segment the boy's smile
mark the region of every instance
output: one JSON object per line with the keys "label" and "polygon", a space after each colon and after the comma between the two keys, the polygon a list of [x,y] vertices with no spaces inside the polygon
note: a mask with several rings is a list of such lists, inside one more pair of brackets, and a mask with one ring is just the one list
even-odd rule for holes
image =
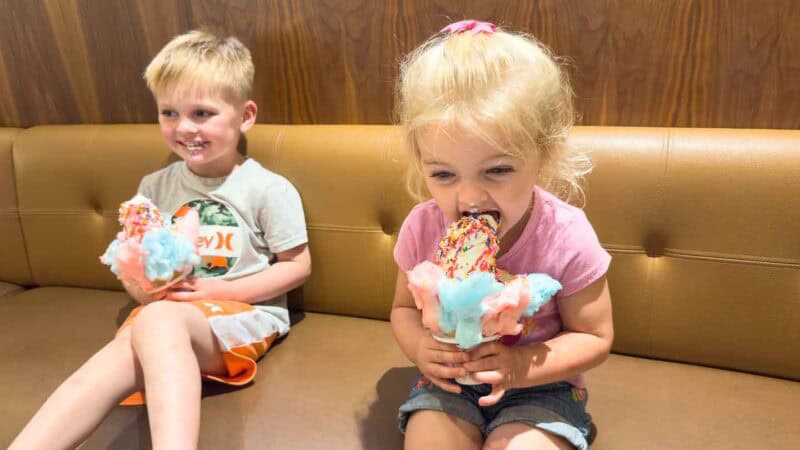
{"label": "boy's smile", "polygon": [[[519,230],[527,219],[539,168],[536,161],[522,159],[508,154],[488,143],[480,137],[461,127],[433,127],[419,138],[423,174],[426,186],[434,200],[451,221],[463,216],[475,214],[491,214],[499,222],[498,233],[502,238],[512,229]],[[509,245],[514,242],[505,242]]]}
{"label": "boy's smile", "polygon": [[256,107],[251,100],[238,105],[233,104],[207,89],[200,89],[190,87],[165,90],[155,96],[159,111],[159,122],[163,136],[174,152],[185,161],[192,172],[203,177],[215,178],[227,176],[242,160],[242,156],[236,151],[240,135],[251,127],[255,121]]}
{"label": "boy's smile", "polygon": [[184,145],[184,146],[188,152],[190,157],[196,156],[202,149],[206,148],[209,143],[208,141],[202,142],[198,142],[188,143],[179,141],[179,144]]}

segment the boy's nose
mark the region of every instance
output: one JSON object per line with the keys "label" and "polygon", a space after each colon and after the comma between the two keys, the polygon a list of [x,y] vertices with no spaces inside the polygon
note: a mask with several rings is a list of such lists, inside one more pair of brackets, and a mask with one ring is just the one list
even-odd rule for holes
{"label": "boy's nose", "polygon": [[179,132],[192,133],[197,133],[197,127],[191,119],[184,118],[179,121],[177,129]]}

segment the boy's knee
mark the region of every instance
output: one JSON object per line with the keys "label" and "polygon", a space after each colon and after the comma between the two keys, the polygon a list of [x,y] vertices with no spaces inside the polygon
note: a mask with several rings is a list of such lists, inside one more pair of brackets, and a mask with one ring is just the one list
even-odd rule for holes
{"label": "boy's knee", "polygon": [[184,322],[183,313],[187,305],[168,301],[158,301],[146,305],[136,317],[131,324],[131,341],[135,347],[143,338],[154,334],[163,336],[170,332],[180,332],[182,323]]}
{"label": "boy's knee", "polygon": [[175,319],[179,318],[179,313],[176,312],[186,306],[178,302],[166,301],[155,301],[144,306],[137,316],[133,323],[135,325],[144,322]]}

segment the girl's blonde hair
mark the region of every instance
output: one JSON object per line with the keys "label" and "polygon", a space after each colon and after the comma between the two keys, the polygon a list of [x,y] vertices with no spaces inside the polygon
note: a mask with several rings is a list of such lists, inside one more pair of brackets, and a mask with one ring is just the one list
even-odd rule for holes
{"label": "girl's blonde hair", "polygon": [[144,76],[148,87],[154,95],[182,84],[195,84],[213,90],[227,100],[233,102],[243,102],[251,98],[254,68],[250,52],[236,37],[221,38],[207,31],[194,30],[175,37],[161,49],[146,68]]}
{"label": "girl's blonde hair", "polygon": [[[507,32],[498,28],[494,33],[465,31],[460,33],[440,33],[403,58],[397,92],[397,114],[404,129],[411,160],[407,174],[407,188],[418,199],[422,199],[424,186],[419,143],[420,136],[433,126],[456,125],[469,130],[505,153],[522,158],[536,158],[541,165],[539,184],[566,201],[583,201],[582,179],[592,168],[587,154],[566,145],[567,134],[574,122],[573,94],[567,78],[549,50],[532,36]],[[497,142],[493,136],[498,136],[503,141]]]}

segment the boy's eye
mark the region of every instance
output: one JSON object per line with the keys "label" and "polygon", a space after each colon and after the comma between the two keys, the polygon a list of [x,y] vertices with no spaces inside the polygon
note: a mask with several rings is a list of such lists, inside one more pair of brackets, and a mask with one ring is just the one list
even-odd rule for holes
{"label": "boy's eye", "polygon": [[207,118],[213,116],[214,114],[213,112],[206,110],[196,110],[194,113],[195,116],[201,118]]}
{"label": "boy's eye", "polygon": [[177,116],[177,114],[175,111],[171,110],[162,110],[161,113],[161,115],[168,118],[172,118]]}

